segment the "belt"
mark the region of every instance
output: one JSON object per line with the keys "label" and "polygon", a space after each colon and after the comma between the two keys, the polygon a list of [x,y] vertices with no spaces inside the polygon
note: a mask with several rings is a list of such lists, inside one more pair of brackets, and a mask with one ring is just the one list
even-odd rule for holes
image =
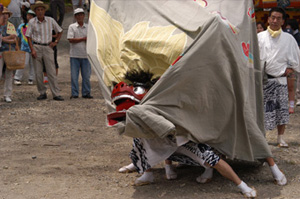
{"label": "belt", "polygon": [[44,44],[36,42],[33,42],[33,44],[45,46],[49,46],[50,43]]}
{"label": "belt", "polygon": [[[271,79],[278,78],[267,74],[268,79]],[[281,77],[285,77],[285,75],[281,75],[283,76],[278,76]]]}

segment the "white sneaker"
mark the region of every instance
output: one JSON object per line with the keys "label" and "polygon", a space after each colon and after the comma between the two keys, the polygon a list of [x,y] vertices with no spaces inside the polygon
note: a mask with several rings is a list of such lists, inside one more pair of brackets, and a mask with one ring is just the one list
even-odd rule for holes
{"label": "white sneaker", "polygon": [[21,85],[22,84],[20,80],[14,80],[14,84],[17,85]]}
{"label": "white sneaker", "polygon": [[33,85],[33,81],[32,80],[28,80],[28,85]]}
{"label": "white sneaker", "polygon": [[12,101],[10,97],[9,96],[5,96],[7,97],[4,97],[4,101],[8,103],[11,103]]}

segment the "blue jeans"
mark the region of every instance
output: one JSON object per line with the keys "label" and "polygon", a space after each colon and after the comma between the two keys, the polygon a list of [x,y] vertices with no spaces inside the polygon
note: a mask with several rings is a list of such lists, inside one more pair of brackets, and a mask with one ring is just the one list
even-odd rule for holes
{"label": "blue jeans", "polygon": [[84,96],[90,94],[91,90],[90,81],[91,70],[91,66],[87,58],[72,58],[71,56],[70,60],[71,72],[71,95],[74,96],[78,96],[79,94],[79,87],[78,82],[79,72],[81,68],[82,86],[82,96]]}

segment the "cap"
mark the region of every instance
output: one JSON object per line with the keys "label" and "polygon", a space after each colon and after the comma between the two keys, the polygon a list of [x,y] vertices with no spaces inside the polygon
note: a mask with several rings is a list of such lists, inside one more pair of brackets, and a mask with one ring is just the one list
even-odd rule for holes
{"label": "cap", "polygon": [[36,15],[34,11],[32,10],[28,10],[27,13],[28,14]]}
{"label": "cap", "polygon": [[74,15],[81,13],[84,13],[84,10],[82,8],[78,8],[74,10]]}

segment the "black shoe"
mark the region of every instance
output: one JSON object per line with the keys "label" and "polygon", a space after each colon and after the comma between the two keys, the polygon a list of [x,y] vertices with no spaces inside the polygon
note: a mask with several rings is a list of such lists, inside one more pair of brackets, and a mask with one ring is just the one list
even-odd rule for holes
{"label": "black shoe", "polygon": [[37,99],[38,100],[43,100],[47,99],[47,94],[46,93],[44,94],[40,94],[39,98],[38,96]]}
{"label": "black shoe", "polygon": [[52,100],[60,101],[64,101],[64,99],[60,96],[56,96],[52,98],[54,99]]}
{"label": "black shoe", "polygon": [[89,94],[86,95],[82,96],[82,98],[86,98],[91,99],[94,97]]}
{"label": "black shoe", "polygon": [[70,99],[74,98],[78,98],[78,96],[71,96]]}

